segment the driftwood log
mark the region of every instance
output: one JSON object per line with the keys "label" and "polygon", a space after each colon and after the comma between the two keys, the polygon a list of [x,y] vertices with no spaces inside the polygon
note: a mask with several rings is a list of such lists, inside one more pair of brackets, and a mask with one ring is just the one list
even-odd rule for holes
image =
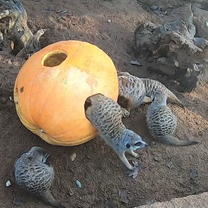
{"label": "driftwood log", "polygon": [[26,55],[29,56],[35,52],[41,49],[40,41],[39,40],[42,35],[43,35],[45,30],[43,29],[38,30],[35,34],[32,33],[27,24],[27,14],[25,9],[21,2],[18,0],[0,0],[0,4],[6,5],[10,8],[0,12],[0,21],[5,23],[7,20],[8,24],[0,24],[0,44],[1,42],[2,44],[5,39],[9,39],[11,42],[12,50],[15,55],[20,56]]}
{"label": "driftwood log", "polygon": [[179,91],[188,92],[192,91],[197,85],[206,69],[207,61],[206,55],[208,48],[208,40],[202,37],[198,37],[196,32],[197,28],[194,24],[193,17],[192,5],[190,3],[176,9],[172,10],[169,17],[165,17],[161,24],[156,24],[149,21],[143,22],[139,25],[135,31],[135,49],[136,53],[144,56],[146,60],[146,64],[148,69],[157,73],[167,76],[168,78],[176,81],[180,84],[178,88]]}

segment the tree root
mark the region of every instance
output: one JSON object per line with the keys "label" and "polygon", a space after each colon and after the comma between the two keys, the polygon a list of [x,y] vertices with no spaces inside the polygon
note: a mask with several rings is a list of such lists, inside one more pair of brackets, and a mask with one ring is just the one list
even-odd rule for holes
{"label": "tree root", "polygon": [[13,53],[18,56],[23,56],[24,54],[28,56],[29,56],[34,53],[41,49],[40,40],[39,42],[40,37],[44,34],[45,30],[43,29],[38,30],[34,35],[28,27],[27,22],[27,14],[22,4],[19,0],[0,0],[0,3],[6,4],[11,8],[0,13],[0,20],[4,20],[9,19],[8,26],[6,27],[1,27],[0,30],[0,42],[1,44],[5,38],[6,40],[6,38],[10,40],[12,44],[11,45]]}

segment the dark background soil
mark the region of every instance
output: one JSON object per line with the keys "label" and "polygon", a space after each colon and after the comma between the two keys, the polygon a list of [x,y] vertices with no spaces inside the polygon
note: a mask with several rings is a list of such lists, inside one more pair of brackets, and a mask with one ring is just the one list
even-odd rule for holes
{"label": "dark background soil", "polygon": [[[56,173],[55,183],[52,188],[55,197],[67,207],[74,208],[128,208],[156,201],[164,201],[176,197],[180,197],[203,192],[208,190],[208,113],[208,82],[198,86],[192,93],[176,94],[187,105],[185,110],[173,105],[169,105],[178,117],[178,127],[176,133],[177,138],[199,141],[199,145],[188,147],[169,147],[159,144],[152,143],[145,122],[145,113],[148,106],[143,106],[138,109],[133,110],[130,117],[124,120],[126,126],[141,135],[150,145],[139,152],[141,156],[138,162],[146,166],[147,170],[142,170],[136,180],[125,176],[123,165],[115,153],[99,138],[79,146],[73,147],[60,147],[47,144],[24,127],[19,120],[12,102],[8,100],[12,93],[15,78],[24,61],[20,58],[16,58],[10,53],[7,42],[0,54],[0,136],[1,140],[0,151],[0,194],[0,207],[5,208],[17,207],[12,204],[13,196],[20,197],[22,201],[21,208],[49,207],[38,200],[28,195],[12,182],[12,187],[6,188],[5,184],[7,180],[12,180],[11,171],[15,160],[24,152],[29,150],[32,146],[37,145],[43,147],[51,156],[51,161]],[[138,4],[136,0],[114,0],[110,1],[98,0],[33,0],[22,1],[28,14],[29,27],[34,32],[41,28],[49,29],[41,38],[42,47],[61,40],[74,39],[86,41],[95,44],[109,54],[119,71],[128,71],[137,76],[156,78],[155,74],[150,74],[146,70],[145,64],[139,67],[130,65],[130,59],[139,60],[134,57],[132,48],[133,42],[133,34],[139,22],[148,19],[156,22],[159,18],[144,6]],[[123,203],[118,190],[126,192],[128,203]],[[160,75],[159,80],[171,87],[173,86]],[[83,188],[79,189],[76,185],[75,180],[81,181]],[[73,163],[69,156],[74,153],[78,154]],[[68,10],[65,14],[56,13],[60,10]],[[174,5],[181,5],[182,1],[174,1]]]}

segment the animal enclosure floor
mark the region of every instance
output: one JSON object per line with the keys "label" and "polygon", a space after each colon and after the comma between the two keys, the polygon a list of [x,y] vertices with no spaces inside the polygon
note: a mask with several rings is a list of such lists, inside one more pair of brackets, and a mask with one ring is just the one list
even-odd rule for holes
{"label": "animal enclosure floor", "polygon": [[[5,184],[7,180],[12,180],[12,168],[15,161],[23,152],[27,151],[34,145],[43,147],[51,156],[51,162],[56,174],[52,191],[55,197],[64,205],[69,208],[128,208],[157,201],[164,201],[176,197],[180,197],[203,192],[208,190],[208,91],[208,83],[199,86],[191,93],[177,94],[185,105],[185,109],[169,104],[174,113],[178,116],[178,127],[176,133],[177,138],[199,141],[198,145],[187,147],[169,147],[153,142],[148,132],[145,121],[145,114],[148,106],[143,106],[132,111],[131,116],[123,120],[126,126],[136,132],[149,144],[148,148],[139,151],[140,157],[137,161],[147,167],[139,172],[139,176],[135,179],[130,178],[125,175],[125,168],[115,153],[99,138],[79,146],[73,147],[61,147],[49,145],[33,134],[22,125],[17,115],[13,104],[8,106],[0,105],[0,136],[1,140],[0,151],[0,194],[0,208],[13,208],[17,206],[12,203],[14,197],[21,199],[21,208],[34,208],[38,207],[45,208],[49,207],[37,199],[28,195],[12,182],[12,186],[7,188]],[[41,28],[47,29],[46,33],[41,37],[42,46],[62,40],[76,39],[93,43],[105,51],[112,58],[118,71],[128,71],[137,76],[154,78],[154,74],[147,72],[145,66],[131,66],[130,61],[135,59],[132,50],[134,32],[139,22],[149,19],[157,21],[157,16],[150,11],[146,11],[136,0],[114,0],[110,1],[98,0],[21,0],[28,14],[29,26],[34,33]],[[0,92],[1,98],[9,98],[17,74],[24,61],[20,58],[15,58],[6,46],[0,53],[0,86],[8,86],[8,90]],[[80,190],[76,185],[75,180],[80,180],[82,186]],[[73,162],[70,157],[74,152],[77,156]],[[165,78],[159,77],[166,83]],[[175,2],[182,3],[177,0]]]}

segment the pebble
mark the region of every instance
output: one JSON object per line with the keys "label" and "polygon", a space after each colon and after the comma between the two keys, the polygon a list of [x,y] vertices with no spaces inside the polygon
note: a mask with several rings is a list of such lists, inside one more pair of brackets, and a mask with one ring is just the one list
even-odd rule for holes
{"label": "pebble", "polygon": [[78,188],[82,188],[82,185],[80,181],[78,180],[76,180],[76,184]]}
{"label": "pebble", "polygon": [[151,5],[151,10],[157,10],[158,8],[158,6],[154,5],[152,7]]}
{"label": "pebble", "polygon": [[13,199],[12,203],[17,206],[21,206],[22,205],[22,201],[21,200],[18,196],[14,196]]}
{"label": "pebble", "polygon": [[111,23],[113,21],[109,19],[108,22]]}
{"label": "pebble", "polygon": [[70,155],[70,158],[72,162],[76,159],[77,156],[76,153],[72,153],[74,154]]}
{"label": "pebble", "polygon": [[128,204],[129,202],[126,191],[124,190],[119,190],[119,193],[120,201],[125,204]]}
{"label": "pebble", "polygon": [[11,185],[11,181],[9,179],[6,183],[6,187],[10,187]]}
{"label": "pebble", "polygon": [[142,66],[143,65],[139,62],[134,60],[131,60],[130,63],[132,65]]}
{"label": "pebble", "polygon": [[173,161],[169,161],[167,162],[167,166],[169,169],[173,169],[174,167],[173,163],[171,162]]}
{"label": "pebble", "polygon": [[7,101],[7,98],[6,97],[2,97],[1,100],[1,101],[4,105]]}

